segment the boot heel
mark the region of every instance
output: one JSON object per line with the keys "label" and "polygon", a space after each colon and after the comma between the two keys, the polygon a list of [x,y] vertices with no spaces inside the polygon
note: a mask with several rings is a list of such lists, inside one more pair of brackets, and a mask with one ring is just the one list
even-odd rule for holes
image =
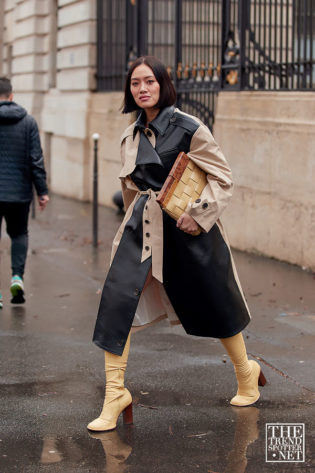
{"label": "boot heel", "polygon": [[123,414],[123,423],[128,425],[129,424],[133,424],[133,418],[132,403],[131,403],[124,409]]}
{"label": "boot heel", "polygon": [[262,371],[261,369],[258,381],[258,385],[263,387],[267,382],[267,381]]}

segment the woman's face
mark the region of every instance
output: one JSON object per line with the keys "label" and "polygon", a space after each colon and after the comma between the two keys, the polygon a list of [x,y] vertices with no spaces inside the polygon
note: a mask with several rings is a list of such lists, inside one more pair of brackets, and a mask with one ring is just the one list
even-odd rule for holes
{"label": "woman's face", "polygon": [[130,90],[133,96],[135,103],[141,108],[147,110],[151,109],[158,103],[160,94],[160,86],[153,73],[152,69],[148,65],[142,64],[136,67],[131,76],[130,86]]}

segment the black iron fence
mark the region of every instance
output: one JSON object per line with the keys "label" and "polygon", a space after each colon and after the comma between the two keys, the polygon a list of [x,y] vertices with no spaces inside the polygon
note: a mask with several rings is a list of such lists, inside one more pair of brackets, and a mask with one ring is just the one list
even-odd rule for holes
{"label": "black iron fence", "polygon": [[[268,90],[313,90],[315,85],[313,48],[315,39],[314,35],[315,29],[315,0],[292,0],[246,1],[239,1],[238,38],[232,38],[232,44],[236,49],[236,59],[239,69],[238,73],[239,77],[238,85],[239,89]],[[236,24],[233,31],[237,31]]]}
{"label": "black iron fence", "polygon": [[188,113],[197,114],[211,126],[214,118],[215,97],[219,90],[315,90],[315,64],[313,54],[314,47],[315,11],[314,0],[98,0],[98,61],[97,76],[98,90],[122,90],[127,65],[136,57],[143,54],[151,54],[157,56],[166,64],[177,89],[179,106]]}
{"label": "black iron fence", "polygon": [[106,90],[122,90],[123,80],[126,68],[126,41],[127,19],[126,4],[129,3],[125,0],[97,0],[97,90],[101,91]]}

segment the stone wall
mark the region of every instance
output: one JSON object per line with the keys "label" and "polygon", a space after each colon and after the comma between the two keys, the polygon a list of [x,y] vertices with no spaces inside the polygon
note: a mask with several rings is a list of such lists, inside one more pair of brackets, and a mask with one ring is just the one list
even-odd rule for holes
{"label": "stone wall", "polygon": [[[112,206],[112,197],[115,192],[120,189],[120,181],[118,177],[121,168],[120,151],[120,137],[132,118],[132,115],[122,115],[120,110],[123,98],[123,93],[115,92],[117,93],[99,93],[91,95],[90,102],[90,109],[88,127],[89,131],[88,135],[90,140],[93,133],[97,132],[100,136],[99,145],[99,200],[106,205]],[[90,161],[90,182],[92,182],[92,158]],[[89,197],[92,198],[92,188]]]}
{"label": "stone wall", "polygon": [[214,134],[232,167],[235,183],[234,197],[223,218],[227,224],[231,245],[242,250],[255,251],[282,260],[315,269],[315,135],[315,94],[304,92],[236,92],[219,93]]}
{"label": "stone wall", "polygon": [[[96,85],[95,75],[96,69],[96,0],[6,0],[1,2],[4,15],[0,18],[3,23],[0,61],[2,74],[11,76],[15,94],[15,100],[22,105],[37,119],[40,129],[46,164],[49,174],[50,190],[66,196],[87,200],[91,197],[91,176],[90,165],[92,158],[92,152],[89,123],[91,102]],[[104,198],[101,203],[109,203],[110,199]]]}
{"label": "stone wall", "polygon": [[2,51],[3,62],[2,67],[2,73],[11,76],[16,96],[16,100],[22,103],[39,121],[42,107],[42,101],[44,92],[48,89],[48,81],[49,59],[50,53],[49,49],[50,23],[50,4],[49,0],[5,0],[3,4],[4,16],[3,20],[4,25]]}

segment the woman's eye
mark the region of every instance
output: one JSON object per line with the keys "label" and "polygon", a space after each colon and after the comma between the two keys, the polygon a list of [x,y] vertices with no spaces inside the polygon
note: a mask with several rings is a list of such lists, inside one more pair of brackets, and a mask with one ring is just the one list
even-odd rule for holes
{"label": "woman's eye", "polygon": [[154,80],[148,80],[149,85],[150,84],[153,84],[154,82]]}

